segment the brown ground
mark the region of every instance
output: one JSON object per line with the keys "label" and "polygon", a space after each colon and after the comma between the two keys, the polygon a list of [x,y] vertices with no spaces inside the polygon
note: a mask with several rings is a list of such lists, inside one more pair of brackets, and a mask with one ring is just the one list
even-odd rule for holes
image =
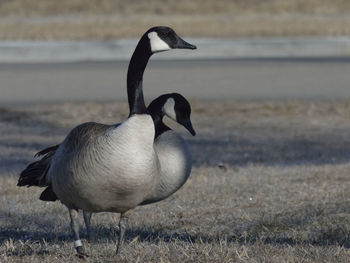
{"label": "brown ground", "polygon": [[308,0],[222,0],[218,1],[206,0],[199,0],[189,1],[185,0],[169,1],[158,0],[146,1],[134,0],[130,1],[112,0],[69,0],[55,1],[39,0],[35,1],[25,0],[14,0],[12,1],[0,1],[0,40],[58,40],[91,39],[113,39],[123,37],[137,37],[144,32],[146,28],[159,24],[173,26],[181,35],[203,37],[273,36],[324,35],[350,35],[350,2],[345,0]]}
{"label": "brown ground", "polygon": [[[186,136],[193,150],[193,171],[189,180],[182,189],[170,198],[157,204],[136,208],[130,219],[126,237],[127,241],[122,251],[121,262],[331,262],[350,262],[350,228],[350,163],[350,101],[325,102],[229,101],[191,101],[193,108],[193,122],[198,135],[194,137],[188,137],[184,130],[173,125]],[[69,129],[79,123],[89,120],[110,123],[124,119],[127,114],[127,105],[123,103],[98,103],[92,102],[79,104],[61,103],[47,105],[0,108],[0,262],[79,262],[72,244],[67,211],[60,203],[45,203],[38,200],[39,188],[19,188],[15,186],[19,171],[31,161],[34,153],[44,147],[60,142]],[[115,224],[111,213],[103,213],[93,216],[93,228],[96,238],[91,244],[83,240],[92,256],[86,262],[113,262],[114,244],[113,228]]]}

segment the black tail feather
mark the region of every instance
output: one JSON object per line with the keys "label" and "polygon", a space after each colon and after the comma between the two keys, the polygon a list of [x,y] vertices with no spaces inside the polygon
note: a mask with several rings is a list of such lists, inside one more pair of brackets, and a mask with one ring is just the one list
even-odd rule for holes
{"label": "black tail feather", "polygon": [[54,201],[58,200],[58,199],[55,193],[53,192],[52,187],[50,184],[41,194],[40,196],[40,200],[47,201]]}
{"label": "black tail feather", "polygon": [[39,157],[46,154],[51,152],[55,152],[59,146],[59,143],[58,145],[52,146],[44,149],[35,154],[34,157]]}
{"label": "black tail feather", "polygon": [[44,172],[46,168],[42,165],[40,165],[41,160],[32,163],[28,165],[26,169],[21,172],[17,185],[18,186],[29,186],[27,187],[34,186],[41,186],[41,177]]}
{"label": "black tail feather", "polygon": [[41,160],[37,161],[34,162],[28,165],[21,173],[18,181],[17,186],[28,186],[26,187],[35,186],[43,187],[48,186],[48,184],[46,178],[47,173],[50,167],[51,158],[55,153],[55,152],[58,147],[58,145],[57,145],[50,147],[43,150],[37,153],[36,156],[39,156],[44,155],[44,156]]}

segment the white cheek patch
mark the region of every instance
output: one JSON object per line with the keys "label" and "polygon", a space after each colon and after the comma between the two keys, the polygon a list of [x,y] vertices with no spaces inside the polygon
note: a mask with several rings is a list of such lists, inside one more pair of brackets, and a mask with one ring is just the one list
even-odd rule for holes
{"label": "white cheek patch", "polygon": [[148,32],[148,37],[150,40],[151,51],[154,53],[157,52],[166,51],[171,49],[168,44],[164,41],[158,36],[157,32],[150,32],[149,34]]}
{"label": "white cheek patch", "polygon": [[175,107],[174,109],[175,105],[175,102],[173,98],[168,98],[166,102],[163,107],[163,110],[164,114],[175,121],[177,121],[176,118]]}

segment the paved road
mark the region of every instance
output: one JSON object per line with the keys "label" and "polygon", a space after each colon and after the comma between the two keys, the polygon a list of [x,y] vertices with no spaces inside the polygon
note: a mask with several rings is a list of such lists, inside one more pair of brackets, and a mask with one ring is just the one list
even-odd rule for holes
{"label": "paved road", "polygon": [[[167,92],[179,92],[189,98],[208,99],[308,99],[333,99],[350,97],[350,58],[331,58],[323,59],[311,58],[309,59],[240,59],[218,60],[176,61],[161,61],[151,60],[145,73],[144,82],[144,92],[146,97],[151,98]],[[125,86],[127,62],[84,62],[80,63],[44,64],[0,64],[0,105],[28,102],[41,102],[73,100],[110,100],[126,98],[126,90]]]}

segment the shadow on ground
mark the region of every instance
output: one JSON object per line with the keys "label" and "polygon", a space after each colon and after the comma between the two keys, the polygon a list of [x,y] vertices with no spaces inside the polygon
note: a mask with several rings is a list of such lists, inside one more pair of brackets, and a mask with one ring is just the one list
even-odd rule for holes
{"label": "shadow on ground", "polygon": [[240,138],[232,136],[226,137],[221,137],[217,139],[208,137],[203,137],[196,139],[190,139],[189,142],[191,146],[193,157],[193,165],[198,167],[202,165],[211,166],[216,166],[220,163],[231,166],[245,166],[249,164],[276,165],[287,165],[310,164],[317,165],[346,163],[350,161],[350,139],[334,135],[323,135],[316,138],[260,138],[257,140],[246,138]]}

